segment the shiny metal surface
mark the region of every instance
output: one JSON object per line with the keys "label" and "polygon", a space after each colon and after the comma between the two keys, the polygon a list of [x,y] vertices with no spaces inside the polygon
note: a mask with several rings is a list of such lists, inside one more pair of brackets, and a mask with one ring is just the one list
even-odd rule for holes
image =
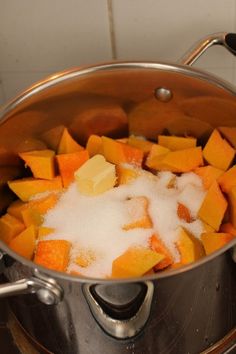
{"label": "shiny metal surface", "polygon": [[[9,299],[12,308],[25,329],[47,348],[57,354],[129,353],[152,354],[158,352],[171,354],[198,353],[219,340],[236,326],[236,288],[235,265],[230,252],[236,241],[235,240],[221,250],[195,263],[179,269],[160,273],[142,279],[113,280],[87,279],[43,269],[17,255],[1,242],[1,248],[9,255],[10,261],[5,263],[4,274],[9,281],[15,282],[21,279],[29,279],[43,277],[53,279],[64,292],[64,297],[58,305],[46,306],[40,303],[36,295],[20,295]],[[197,137],[200,143],[204,142],[214,128],[220,125],[229,126],[236,126],[236,113],[235,88],[229,84],[202,71],[180,65],[161,63],[112,63],[72,70],[57,74],[35,85],[0,110],[0,169],[11,167],[12,179],[17,174],[22,176],[23,170],[17,153],[41,146],[47,142],[45,134],[49,129],[67,126],[72,134],[83,145],[90,134],[102,134],[120,138],[130,133],[144,136],[155,141],[159,133],[168,133],[176,135],[189,135]],[[139,291],[134,290],[134,284],[148,282],[154,289],[150,310],[146,311],[146,324],[142,323],[139,327],[143,327],[139,334],[127,340],[114,339],[102,329],[114,336],[117,332],[107,325],[111,321],[131,320],[141,306],[132,307],[132,317],[125,304],[130,297],[134,304],[139,297]],[[157,100],[155,94],[157,88],[168,88],[172,95],[170,101]],[[0,206],[3,211],[10,202],[8,189],[0,190],[3,202]],[[51,300],[50,294],[41,292],[39,296],[47,302]],[[85,294],[84,289],[91,289],[97,286],[97,294],[93,293]],[[117,296],[117,285],[126,290],[122,292]],[[92,301],[89,308],[88,298]],[[94,312],[98,318],[94,321]],[[134,328],[133,335],[138,332]]]}

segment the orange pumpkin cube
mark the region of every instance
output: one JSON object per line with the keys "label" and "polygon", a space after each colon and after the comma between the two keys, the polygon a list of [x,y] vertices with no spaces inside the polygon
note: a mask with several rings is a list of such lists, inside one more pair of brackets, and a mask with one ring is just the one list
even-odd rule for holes
{"label": "orange pumpkin cube", "polygon": [[79,151],[77,152],[58,155],[56,157],[58,163],[60,174],[62,178],[62,182],[65,189],[66,188],[74,181],[74,175],[75,171],[79,168],[89,159],[89,155],[87,150],[82,150],[84,151]]}
{"label": "orange pumpkin cube", "polygon": [[21,221],[23,221],[22,216],[22,210],[27,207],[27,203],[23,202],[22,201],[18,199],[18,200],[13,201],[9,206],[7,210],[8,214],[12,215],[13,216]]}
{"label": "orange pumpkin cube", "polygon": [[164,259],[157,264],[154,268],[157,271],[165,268],[173,264],[173,258],[171,254],[167,248],[161,240],[157,235],[152,235],[150,239],[150,248],[154,251],[164,256]]}
{"label": "orange pumpkin cube", "polygon": [[126,163],[138,166],[139,168],[142,164],[143,158],[144,155],[142,150],[133,147],[104,136],[102,136],[102,153],[107,161],[116,164]]}
{"label": "orange pumpkin cube", "polygon": [[63,125],[59,125],[46,131],[42,134],[41,133],[41,137],[46,143],[49,148],[55,150],[53,151],[57,151],[63,132],[65,128]]}
{"label": "orange pumpkin cube", "polygon": [[180,219],[186,221],[187,223],[191,223],[193,220],[193,219],[188,208],[184,205],[182,203],[178,203],[177,206],[177,214]]}
{"label": "orange pumpkin cube", "polygon": [[66,271],[67,267],[68,267],[71,244],[69,241],[63,240],[47,240],[43,241],[38,242],[35,254],[34,261],[37,264],[53,270],[60,271]]}
{"label": "orange pumpkin cube", "polygon": [[127,231],[136,228],[151,228],[152,226],[152,221],[148,213],[148,199],[145,197],[140,196],[142,197],[134,197],[130,199],[125,201],[125,205],[127,209],[127,214],[129,221],[126,225],[123,226],[123,229]]}
{"label": "orange pumpkin cube", "polygon": [[213,182],[206,195],[200,208],[198,212],[198,217],[209,225],[214,228],[214,230],[218,231],[224,216],[225,212],[227,208],[227,202],[220,189],[217,183],[218,182]]}
{"label": "orange pumpkin cube", "polygon": [[64,128],[59,145],[57,153],[60,154],[65,154],[77,152],[83,150],[84,148],[75,141],[69,133],[67,128]]}
{"label": "orange pumpkin cube", "polygon": [[88,151],[89,157],[92,157],[97,154],[102,154],[102,140],[100,136],[93,134],[92,134],[89,138],[86,145],[86,150]]}
{"label": "orange pumpkin cube", "polygon": [[236,228],[236,186],[232,188],[228,194],[229,208],[230,221],[232,225]]}
{"label": "orange pumpkin cube", "polygon": [[23,221],[26,227],[28,227],[32,225],[36,227],[36,226],[40,226],[43,222],[43,217],[37,210],[29,208],[25,208],[27,209],[22,210],[22,215]]}
{"label": "orange pumpkin cube", "polygon": [[140,137],[136,137],[131,135],[131,136],[128,137],[127,144],[135,148],[137,148],[143,151],[144,155],[147,155],[150,151],[153,145],[153,143]]}
{"label": "orange pumpkin cube", "polygon": [[205,189],[209,189],[212,184],[214,181],[218,181],[219,183],[220,178],[224,173],[224,171],[210,165],[202,167],[199,167],[193,171],[197,174],[197,175],[201,177],[203,184],[203,185]]}
{"label": "orange pumpkin cube", "polygon": [[203,150],[203,155],[207,162],[211,165],[219,169],[223,170],[227,170],[232,162],[235,155],[235,151],[226,140],[222,138],[219,132],[215,129],[212,133]]}
{"label": "orange pumpkin cube", "polygon": [[157,144],[153,144],[145,162],[146,166],[152,169],[158,170],[158,169],[162,168],[162,162],[163,158],[171,151],[167,148]]}
{"label": "orange pumpkin cube", "polygon": [[180,254],[181,260],[179,261],[183,264],[186,264],[191,263],[201,258],[205,255],[204,249],[202,243],[196,238],[188,232],[181,227],[180,229],[178,241],[176,243],[177,248]]}
{"label": "orange pumpkin cube", "polygon": [[125,164],[121,164],[116,166],[116,171],[118,179],[118,185],[127,184],[139,177],[141,173],[141,170]]}
{"label": "orange pumpkin cube", "polygon": [[162,161],[162,165],[159,169],[161,170],[165,170],[178,173],[184,172],[188,172],[192,171],[203,164],[202,150],[201,147],[194,147],[196,148],[191,148],[182,150],[172,151],[165,155]]}
{"label": "orange pumpkin cube", "polygon": [[113,261],[112,266],[112,277],[115,278],[138,277],[143,275],[146,273],[164,259],[164,255],[158,253],[146,248],[140,247],[134,247],[130,248],[124,253]]}
{"label": "orange pumpkin cube", "polygon": [[50,180],[54,178],[55,176],[55,169],[54,160],[55,152],[52,150],[35,150],[37,151],[32,151],[19,153],[19,155],[25,162],[27,166],[31,169],[32,173],[35,178],[49,179]]}
{"label": "orange pumpkin cube", "polygon": [[0,239],[6,243],[9,244],[14,237],[19,234],[25,229],[25,225],[23,223],[13,216],[9,214],[4,214],[0,219]]}
{"label": "orange pumpkin cube", "polygon": [[33,256],[35,247],[36,237],[36,231],[35,226],[31,225],[14,238],[12,240],[9,244],[9,247],[14,251],[20,255],[30,260]]}
{"label": "orange pumpkin cube", "polygon": [[201,236],[201,240],[203,244],[205,251],[207,255],[210,254],[219,249],[225,245],[229,242],[235,237],[229,233],[213,233],[208,232],[210,233],[203,233]]}
{"label": "orange pumpkin cube", "polygon": [[235,165],[228,170],[222,175],[219,177],[218,182],[223,192],[227,192],[226,193],[230,192],[231,189],[236,186],[236,165]]}
{"label": "orange pumpkin cube", "polygon": [[197,140],[196,138],[188,137],[168,136],[163,135],[159,135],[158,138],[158,144],[167,148],[171,150],[171,151],[175,151],[187,149],[196,147]]}
{"label": "orange pumpkin cube", "polygon": [[57,176],[51,180],[47,180],[31,178],[25,178],[8,182],[8,185],[11,190],[23,201],[28,201],[29,199],[37,194],[44,192],[53,191],[58,191],[62,190],[62,180],[60,176]]}
{"label": "orange pumpkin cube", "polygon": [[236,148],[236,127],[227,127],[221,126],[223,127],[218,127],[218,129],[224,138],[235,148]]}

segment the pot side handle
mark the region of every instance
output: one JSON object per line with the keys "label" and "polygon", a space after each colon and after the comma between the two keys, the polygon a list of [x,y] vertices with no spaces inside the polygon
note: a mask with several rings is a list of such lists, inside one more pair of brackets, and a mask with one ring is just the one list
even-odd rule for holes
{"label": "pot side handle", "polygon": [[204,38],[198,42],[183,55],[178,61],[178,63],[185,65],[191,65],[209,48],[214,45],[222,45],[234,55],[236,55],[236,33],[233,33],[222,32],[218,33],[212,34]]}

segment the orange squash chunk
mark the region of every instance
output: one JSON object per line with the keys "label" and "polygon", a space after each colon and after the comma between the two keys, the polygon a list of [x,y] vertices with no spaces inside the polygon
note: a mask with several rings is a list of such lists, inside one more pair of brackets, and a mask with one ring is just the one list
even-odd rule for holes
{"label": "orange squash chunk", "polygon": [[202,243],[196,238],[188,232],[182,228],[180,228],[179,237],[177,242],[176,243],[177,248],[180,254],[181,261],[180,259],[181,264],[186,264],[191,263],[201,258],[205,255],[204,249]]}
{"label": "orange squash chunk", "polygon": [[222,190],[222,191],[227,193],[230,192],[231,189],[236,186],[236,165],[235,165],[232,167],[221,176],[220,177],[218,180],[218,182]]}
{"label": "orange squash chunk", "polygon": [[31,225],[14,238],[9,244],[9,247],[14,251],[20,255],[30,260],[33,256],[35,247],[36,235],[36,231],[35,226]]}
{"label": "orange squash chunk", "polygon": [[197,175],[201,177],[203,184],[203,185],[205,189],[209,189],[212,184],[214,181],[218,181],[219,183],[220,178],[224,173],[224,171],[210,165],[202,167],[199,167],[193,171],[197,174]]}
{"label": "orange squash chunk", "polygon": [[145,163],[148,168],[159,170],[157,169],[162,168],[162,162],[163,158],[171,151],[167,148],[157,144],[153,144],[150,151],[148,155]]}
{"label": "orange squash chunk", "polygon": [[236,187],[233,187],[228,194],[229,208],[230,221],[232,225],[236,228]]}
{"label": "orange squash chunk", "polygon": [[117,181],[118,185],[127,184],[136,179],[140,174],[140,170],[138,169],[136,169],[131,166],[130,167],[124,164],[121,164],[116,166],[116,171],[118,180]]}
{"label": "orange squash chunk", "polygon": [[228,222],[229,223],[226,223],[222,224],[220,228],[220,232],[224,233],[228,233],[234,236],[235,238],[236,236],[236,229],[232,224]]}
{"label": "orange squash chunk", "polygon": [[124,230],[130,230],[136,228],[151,228],[152,226],[152,221],[148,213],[148,201],[146,197],[134,197],[130,199],[125,201],[126,206],[127,210],[127,214],[130,221],[125,225],[123,227]]}
{"label": "orange squash chunk", "polygon": [[235,148],[236,148],[236,127],[222,127],[224,126],[218,128],[218,129],[225,139]]}
{"label": "orange squash chunk", "polygon": [[4,214],[0,219],[0,239],[6,243],[9,244],[13,238],[25,229],[25,225],[23,223],[13,216],[9,214]]}
{"label": "orange squash chunk", "polygon": [[31,169],[32,173],[35,178],[49,179],[50,180],[54,178],[55,176],[55,169],[54,160],[55,152],[52,150],[38,150],[34,151],[30,151],[28,152],[19,153],[19,155],[25,162],[27,166]]}
{"label": "orange squash chunk", "polygon": [[72,153],[57,155],[56,158],[58,163],[60,174],[62,178],[62,183],[65,188],[69,186],[74,180],[74,174],[76,170],[80,167],[89,159],[89,155],[87,150],[82,150],[84,151],[80,151]]}
{"label": "orange squash chunk", "polygon": [[159,135],[158,138],[158,144],[167,148],[171,150],[171,151],[175,151],[187,149],[196,147],[197,139],[190,137],[185,137],[171,136]]}
{"label": "orange squash chunk", "polygon": [[102,153],[107,161],[116,164],[126,163],[138,166],[139,168],[142,164],[143,158],[144,155],[142,150],[133,147],[104,136],[102,136]]}
{"label": "orange squash chunk", "polygon": [[173,258],[171,254],[167,248],[160,239],[157,235],[152,235],[150,239],[150,248],[154,251],[160,254],[164,255],[164,259],[157,264],[154,268],[157,271],[165,268],[173,264]]}
{"label": "orange squash chunk", "polygon": [[205,251],[207,255],[210,254],[219,249],[225,245],[229,242],[235,237],[229,233],[213,233],[208,232],[210,233],[203,233],[201,236],[201,240],[203,244]]}
{"label": "orange squash chunk", "polygon": [[172,151],[165,155],[162,161],[162,166],[158,169],[163,170],[167,170],[173,172],[179,173],[184,172],[188,172],[192,171],[203,164],[202,151],[201,147],[194,147],[196,148],[183,149],[185,150]]}
{"label": "orange squash chunk", "polygon": [[61,137],[65,128],[62,124],[44,132],[41,136],[41,137],[46,143],[49,148],[55,150],[53,151],[57,151],[59,143],[60,143]]}
{"label": "orange squash chunk", "polygon": [[191,223],[193,221],[193,217],[192,219],[189,209],[186,206],[181,203],[178,203],[177,208],[177,214],[179,218],[187,222],[187,223]]}
{"label": "orange squash chunk", "polygon": [[69,133],[67,128],[64,128],[60,142],[58,148],[58,154],[65,154],[77,152],[83,150],[84,148],[75,141]]}
{"label": "orange squash chunk", "polygon": [[18,200],[13,201],[10,205],[7,210],[8,214],[9,214],[15,217],[21,221],[23,221],[22,216],[22,211],[25,207],[26,208],[27,203],[23,202],[22,201],[18,199]]}
{"label": "orange squash chunk", "polygon": [[214,230],[218,231],[224,216],[225,212],[227,208],[227,202],[222,193],[217,183],[218,182],[213,182],[206,195],[200,208],[198,213],[198,217],[209,225],[214,228]]}
{"label": "orange squash chunk", "polygon": [[23,221],[26,227],[28,227],[32,225],[34,226],[38,226],[42,224],[44,219],[43,218],[43,217],[37,210],[29,208],[25,208],[27,209],[22,210],[22,215]]}
{"label": "orange squash chunk", "polygon": [[47,240],[43,241],[39,241],[36,250],[34,261],[37,264],[45,267],[51,269],[58,271],[66,271],[69,261],[69,256],[71,247],[71,243],[65,240]]}
{"label": "orange squash chunk", "polygon": [[147,155],[150,151],[153,145],[153,143],[147,140],[143,139],[139,137],[131,136],[129,136],[127,142],[127,144],[135,148],[137,148],[143,151],[144,155]]}
{"label": "orange squash chunk", "polygon": [[62,180],[60,176],[57,176],[51,180],[47,180],[31,178],[25,178],[8,182],[8,185],[11,190],[23,201],[28,201],[30,198],[39,193],[51,191],[57,191],[62,190]]}
{"label": "orange squash chunk", "polygon": [[235,154],[235,151],[226,140],[222,138],[219,132],[215,129],[212,133],[203,150],[203,155],[207,162],[213,166],[222,170],[227,170],[232,162]]}
{"label": "orange squash chunk", "polygon": [[112,266],[112,277],[115,278],[138,277],[143,275],[146,273],[164,259],[164,255],[158,253],[148,249],[140,247],[133,247],[135,248],[130,248],[124,253],[113,261]]}
{"label": "orange squash chunk", "polygon": [[41,226],[39,226],[38,229],[38,238],[39,240],[43,240],[46,236],[54,232],[54,229],[49,227]]}
{"label": "orange squash chunk", "polygon": [[89,157],[92,157],[97,154],[102,154],[102,140],[100,136],[93,134],[92,134],[89,138],[86,145],[86,150],[88,151]]}

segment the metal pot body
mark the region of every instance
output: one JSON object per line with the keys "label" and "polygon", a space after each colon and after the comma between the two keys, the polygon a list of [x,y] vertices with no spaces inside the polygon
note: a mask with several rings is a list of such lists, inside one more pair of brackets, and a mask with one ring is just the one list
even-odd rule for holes
{"label": "metal pot body", "polygon": [[[0,286],[0,296],[28,293],[33,295],[20,295],[9,299],[11,307],[22,325],[34,338],[49,350],[56,354],[97,353],[198,353],[218,341],[236,326],[236,291],[235,262],[232,257],[232,249],[236,242],[233,242],[215,254],[182,269],[158,274],[152,277],[125,281],[105,281],[93,279],[82,279],[43,269],[17,255],[1,242],[1,248],[4,253],[4,276],[14,284]],[[76,138],[83,144],[91,133],[121,137],[131,133],[153,139],[159,134],[167,131],[171,134],[196,136],[203,143],[215,126],[235,126],[236,107],[235,96],[235,89],[223,81],[203,72],[185,66],[162,63],[113,63],[86,68],[76,69],[57,74],[37,84],[10,103],[0,111],[1,124],[0,129],[0,166],[20,166],[16,154],[20,149],[29,147],[41,138],[45,131],[61,125],[67,126]],[[2,210],[9,202],[9,192],[3,189],[1,193],[2,197]]]}

